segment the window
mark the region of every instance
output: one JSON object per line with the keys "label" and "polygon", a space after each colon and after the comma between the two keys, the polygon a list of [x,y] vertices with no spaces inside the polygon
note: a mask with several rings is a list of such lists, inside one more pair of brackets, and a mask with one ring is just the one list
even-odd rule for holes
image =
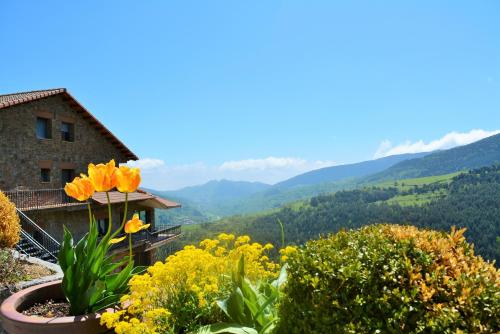
{"label": "window", "polygon": [[46,183],[50,182],[50,169],[46,168],[42,168],[41,171],[40,178],[40,182]]}
{"label": "window", "polygon": [[46,118],[38,117],[37,116],[36,129],[36,134],[38,139],[51,139],[51,120]]}
{"label": "window", "polygon": [[64,141],[73,142],[74,140],[74,125],[73,123],[63,122],[61,124],[61,139]]}
{"label": "window", "polygon": [[67,183],[68,183],[72,182],[75,174],[74,169],[62,169],[61,172],[61,180],[63,188]]}
{"label": "window", "polygon": [[98,232],[99,236],[105,235],[108,229],[109,221],[109,219],[105,218],[101,219],[97,219],[96,221],[97,221]]}

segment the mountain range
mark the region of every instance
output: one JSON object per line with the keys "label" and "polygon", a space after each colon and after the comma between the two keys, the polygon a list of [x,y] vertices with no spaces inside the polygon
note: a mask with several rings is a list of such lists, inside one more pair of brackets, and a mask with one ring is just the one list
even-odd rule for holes
{"label": "mountain range", "polygon": [[178,201],[183,204],[183,209],[170,210],[162,213],[164,219],[170,222],[178,221],[182,219],[196,222],[209,221],[225,216],[255,212],[279,208],[284,204],[309,198],[321,194],[331,193],[336,191],[356,188],[391,180],[439,175],[491,165],[500,162],[500,135],[495,135],[471,144],[446,150],[424,153],[396,155],[358,163],[327,167],[301,174],[273,185],[255,182],[221,180],[217,181],[211,181],[203,185],[184,188],[176,191],[161,191],[149,190],[154,193]]}

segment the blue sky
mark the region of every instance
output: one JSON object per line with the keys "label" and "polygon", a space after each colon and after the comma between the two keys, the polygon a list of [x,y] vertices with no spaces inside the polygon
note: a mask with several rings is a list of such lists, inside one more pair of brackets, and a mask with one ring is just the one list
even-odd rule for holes
{"label": "blue sky", "polygon": [[477,139],[500,129],[500,2],[492,1],[116,1],[2,1],[0,5],[0,94],[26,90],[65,87],[110,129],[143,159],[145,185],[162,189],[170,189],[204,182],[212,178],[224,178],[275,182],[303,171],[327,165],[359,161],[395,152],[447,147]]}

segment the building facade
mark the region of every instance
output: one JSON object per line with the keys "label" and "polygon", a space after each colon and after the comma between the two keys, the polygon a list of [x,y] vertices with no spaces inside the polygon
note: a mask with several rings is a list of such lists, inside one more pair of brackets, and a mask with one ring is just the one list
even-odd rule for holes
{"label": "building facade", "polygon": [[[0,95],[0,190],[6,193],[27,218],[41,228],[43,232],[28,226],[29,222],[23,222],[23,230],[36,230],[29,233],[35,240],[48,237],[42,235],[44,231],[56,240],[62,240],[63,225],[69,228],[77,239],[84,235],[88,230],[88,217],[85,204],[77,202],[66,196],[63,190],[65,184],[81,173],[86,173],[89,163],[102,163],[114,159],[117,164],[137,159],[136,155],[129,149],[73,97],[65,88]],[[128,218],[135,212],[140,213],[143,220],[151,225],[149,231],[144,231],[142,239],[137,235],[134,250],[142,265],[147,264],[155,259],[154,250],[172,240],[180,234],[180,227],[155,225],[154,210],[176,208],[178,204],[140,190],[130,195]],[[105,231],[109,223],[106,203],[104,194],[96,193],[90,202],[100,230]],[[124,204],[124,195],[112,191],[113,228],[117,228],[123,216]],[[116,248],[115,252],[120,253],[122,249]]]}

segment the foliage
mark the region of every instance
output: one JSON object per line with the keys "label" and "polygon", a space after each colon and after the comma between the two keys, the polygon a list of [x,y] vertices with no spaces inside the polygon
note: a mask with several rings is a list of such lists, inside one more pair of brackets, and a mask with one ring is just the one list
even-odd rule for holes
{"label": "foliage", "polygon": [[500,328],[500,272],[493,266],[474,254],[473,247],[468,244],[463,236],[464,230],[452,230],[450,234],[427,230],[420,230],[411,226],[385,225],[375,225],[348,232],[342,231],[330,237],[308,242],[305,247],[291,255],[289,259],[288,281],[285,291],[286,295],[280,308],[279,333],[479,333],[496,333]]}
{"label": "foliage", "polygon": [[0,191],[0,248],[8,247],[12,247],[19,242],[20,227],[20,222],[14,205],[3,192]]}
{"label": "foliage", "polygon": [[27,278],[25,273],[24,273],[22,265],[19,260],[14,257],[10,249],[0,249],[0,287],[4,285],[14,284]]}
{"label": "foliage", "polygon": [[262,281],[258,281],[257,286],[253,285],[245,276],[244,265],[244,257],[242,256],[239,261],[237,270],[232,274],[232,289],[229,296],[222,300],[218,300],[217,304],[220,308],[233,323],[222,323],[204,326],[195,331],[196,334],[212,334],[223,333],[246,334],[267,334],[273,332],[278,320],[277,308],[281,295],[281,289],[286,281],[286,266],[282,267],[279,277],[274,281],[270,283],[266,280]]}
{"label": "foliage", "polygon": [[167,258],[165,262],[159,262],[148,268],[147,273],[140,275],[136,275],[129,281],[130,293],[121,299],[123,310],[116,312],[103,314],[102,321],[108,328],[113,328],[117,334],[140,333],[183,333],[194,330],[203,325],[221,322],[225,320],[224,313],[218,308],[216,301],[223,298],[231,292],[231,274],[235,264],[243,255],[245,263],[245,276],[251,282],[274,278],[278,275],[279,265],[271,261],[266,254],[273,246],[269,244],[263,246],[257,243],[251,243],[249,236],[241,236],[237,238],[230,234],[221,234],[215,239],[207,239],[201,242],[199,247],[187,246],[182,250]]}
{"label": "foliage", "polygon": [[[123,221],[120,227],[112,233],[111,223],[105,235],[99,241],[97,223],[93,217],[90,205],[88,203],[89,217],[89,232],[79,241],[75,244],[71,233],[65,226],[63,239],[58,257],[60,266],[64,274],[62,282],[62,288],[66,298],[70,304],[70,311],[72,315],[82,315],[101,310],[117,303],[128,290],[127,284],[134,273],[140,272],[142,268],[134,268],[132,256],[131,233],[135,233],[146,226],[134,214],[134,218],[126,223],[127,211],[127,202],[126,200]],[[96,190],[108,192],[116,187],[127,194],[136,190],[140,182],[140,173],[138,169],[132,169],[125,167],[116,168],[113,159],[109,163],[96,165],[89,163],[88,176],[82,174],[71,182],[66,184],[65,189],[66,194],[80,201],[88,200]],[[129,235],[130,247],[130,255],[120,260],[115,260],[113,255],[107,255],[111,245],[121,241],[125,238],[114,238],[124,228]],[[111,207],[108,194],[108,202],[109,222],[112,222]]]}
{"label": "foliage", "polygon": [[[113,255],[107,255],[110,245],[110,236],[105,236],[99,242],[97,224],[93,219],[90,223],[90,231],[75,245],[71,234],[65,227],[63,240],[59,256],[59,263],[64,274],[62,285],[64,293],[71,306],[69,311],[74,315],[81,315],[100,310],[117,303],[122,295],[128,291],[127,283],[131,276],[140,269],[134,269],[133,262],[128,256],[116,262]],[[125,267],[118,273],[113,272],[121,267]]]}
{"label": "foliage", "polygon": [[[183,230],[182,242],[191,243],[206,237],[225,231],[237,234],[249,234],[256,242],[278,244],[280,232],[276,222],[279,218],[284,224],[287,241],[293,244],[302,244],[323,234],[336,232],[343,228],[356,228],[371,224],[382,223],[408,223],[416,226],[444,231],[449,231],[451,226],[466,227],[469,240],[474,243],[477,253],[488,259],[500,261],[500,243],[495,242],[500,233],[500,166],[496,165],[460,174],[454,177],[451,182],[436,182],[416,184],[409,188],[405,184],[420,183],[416,180],[399,180],[394,187],[394,181],[388,184],[384,188],[376,187],[347,191],[340,191],[334,194],[317,196],[298,208],[286,207],[272,213],[249,216],[240,216],[230,217],[215,223],[186,226]],[[436,193],[440,191],[446,192],[446,196],[433,199],[431,202],[419,205],[402,206],[396,203],[391,204],[391,200],[398,196],[417,195],[423,197],[430,193]],[[404,189],[399,189],[405,183]]]}

